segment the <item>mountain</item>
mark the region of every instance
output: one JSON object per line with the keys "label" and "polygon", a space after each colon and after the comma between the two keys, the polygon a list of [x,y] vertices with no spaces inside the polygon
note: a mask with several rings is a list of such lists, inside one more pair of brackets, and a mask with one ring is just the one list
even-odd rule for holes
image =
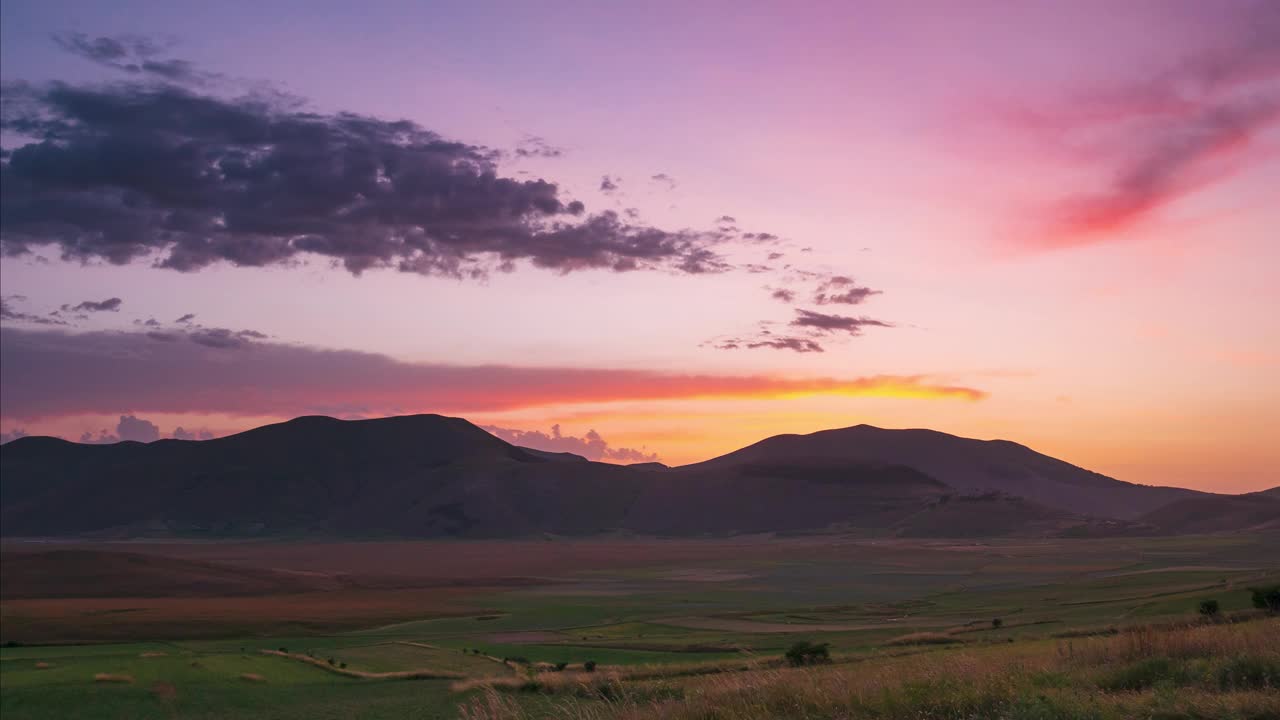
{"label": "mountain", "polygon": [[[315,535],[429,537],[516,537],[542,533],[582,535],[620,530],[668,535],[843,529],[916,536],[1049,535],[1067,532],[1135,532],[1134,518],[1176,531],[1176,522],[1150,514],[1174,501],[1224,497],[1184,490],[1133,485],[1101,476],[1008,442],[971,440],[924,430],[886,430],[862,426],[803,435],[780,435],[707,462],[671,468],[652,463],[624,466],[593,462],[572,454],[535,451],[511,445],[464,420],[431,414],[356,421],[307,416],[214,440],[84,445],[46,437],[25,437],[0,447],[0,529],[8,536],[195,534],[204,535]],[[1087,515],[1120,521],[1099,524]]]}
{"label": "mountain", "polygon": [[1171,534],[1184,533],[1205,533],[1246,530],[1280,530],[1280,498],[1271,490],[1236,496],[1210,495],[1177,500],[1143,515],[1139,520],[1163,533]]}
{"label": "mountain", "polygon": [[815,462],[868,466],[900,465],[914,468],[964,494],[998,492],[1031,500],[1044,506],[1078,514],[1130,520],[1175,500],[1202,496],[1207,494],[1180,488],[1144,486],[1119,481],[1036,452],[1024,446],[1004,440],[979,441],[924,429],[888,430],[862,424],[850,428],[827,430],[805,435],[779,435],[709,461],[681,468],[687,471],[714,471],[762,463]]}

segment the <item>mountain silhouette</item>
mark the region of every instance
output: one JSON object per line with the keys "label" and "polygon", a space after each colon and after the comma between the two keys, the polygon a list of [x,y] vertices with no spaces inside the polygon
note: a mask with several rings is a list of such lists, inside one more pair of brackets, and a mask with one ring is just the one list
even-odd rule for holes
{"label": "mountain silhouette", "polygon": [[[1064,533],[1217,531],[1245,516],[1253,526],[1265,525],[1278,502],[1264,495],[1221,496],[1180,489],[1134,485],[1096,474],[1007,441],[977,441],[926,430],[885,430],[864,425],[803,435],[779,435],[706,462],[671,468],[653,462],[629,466],[593,462],[572,454],[543,452],[511,445],[463,419],[429,414],[353,421],[313,415],[213,440],[88,445],[46,437],[24,437],[0,447],[0,526],[5,536],[139,535],[430,537],[515,537],[541,534],[585,535],[615,531],[682,536],[753,532],[805,532],[838,529],[912,536],[1054,535]],[[1203,510],[1177,511],[1183,501],[1202,504]]]}

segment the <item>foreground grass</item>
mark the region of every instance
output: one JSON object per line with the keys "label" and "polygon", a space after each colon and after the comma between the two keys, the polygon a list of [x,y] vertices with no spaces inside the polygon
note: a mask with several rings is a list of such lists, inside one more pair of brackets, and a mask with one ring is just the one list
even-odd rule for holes
{"label": "foreground grass", "polygon": [[[610,674],[564,677],[548,683],[503,684],[473,695],[460,711],[467,720],[522,720],[530,718],[653,720],[880,719],[1122,720],[1128,718],[1258,720],[1280,717],[1280,618],[1247,623],[1135,629],[1109,637],[1015,643],[975,648],[943,649],[907,656],[807,669],[764,669],[652,680]],[[526,702],[520,690],[552,694],[556,702]]]}

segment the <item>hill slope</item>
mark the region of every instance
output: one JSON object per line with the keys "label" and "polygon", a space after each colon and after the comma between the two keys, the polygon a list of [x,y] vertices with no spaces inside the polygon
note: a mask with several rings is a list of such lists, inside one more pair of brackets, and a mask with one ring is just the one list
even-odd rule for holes
{"label": "hill slope", "polygon": [[900,465],[914,468],[964,494],[1002,493],[1027,499],[1044,506],[1079,514],[1132,520],[1174,500],[1203,496],[1207,494],[1179,488],[1143,486],[1119,481],[1036,452],[1019,444],[1001,440],[983,441],[964,438],[930,430],[888,430],[862,424],[853,427],[816,432],[809,435],[779,435],[712,460],[680,468],[687,472],[709,472],[762,463],[783,463],[801,460],[868,466]]}

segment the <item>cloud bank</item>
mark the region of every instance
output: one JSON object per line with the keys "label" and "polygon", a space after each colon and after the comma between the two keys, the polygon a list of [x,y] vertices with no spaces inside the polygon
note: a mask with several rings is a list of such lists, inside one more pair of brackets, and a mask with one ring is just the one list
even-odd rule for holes
{"label": "cloud bank", "polygon": [[164,341],[144,332],[97,332],[69,333],[52,330],[0,327],[0,416],[13,420],[121,412],[216,413],[244,416],[324,414],[390,415],[429,411],[454,413],[494,411],[575,403],[706,398],[774,398],[810,394],[830,394],[976,401],[987,395],[980,389],[943,383],[921,375],[883,375],[847,378],[794,378],[765,375],[676,374],[645,370],[406,363],[379,354],[291,345],[244,336],[237,345],[206,344],[191,335],[175,333]]}
{"label": "cloud bank", "polygon": [[[247,267],[282,265],[310,256],[330,259],[355,274],[378,267],[429,275],[479,277],[494,269],[509,270],[519,261],[562,272],[593,268],[704,273],[728,269],[716,247],[739,236],[715,231],[665,231],[607,211],[591,215],[552,181],[503,178],[496,164],[499,154],[483,147],[448,140],[410,121],[381,119],[352,113],[308,113],[276,97],[249,96],[231,99],[196,93],[175,84],[39,85],[12,83],[4,86],[0,130],[21,140],[0,166],[0,249],[11,258],[47,245],[58,249],[64,259],[124,264],[146,259],[161,267],[192,273],[219,261]],[[67,40],[82,55],[115,63],[118,48],[110,42]]]}

